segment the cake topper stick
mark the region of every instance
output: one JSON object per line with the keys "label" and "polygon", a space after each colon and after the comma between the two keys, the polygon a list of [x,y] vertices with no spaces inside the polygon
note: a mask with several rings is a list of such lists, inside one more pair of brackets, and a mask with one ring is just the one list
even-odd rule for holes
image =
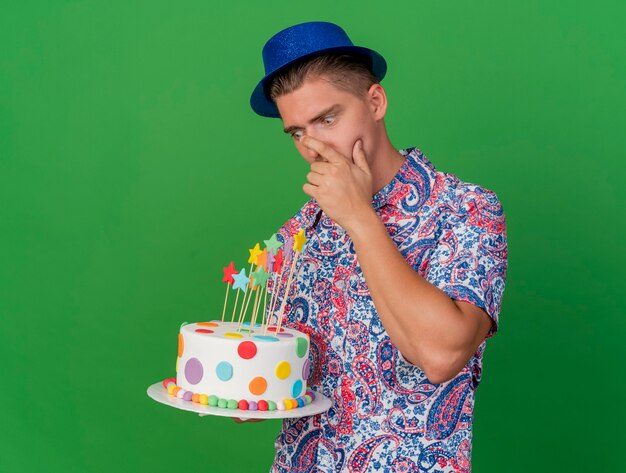
{"label": "cake topper stick", "polygon": [[255,311],[256,306],[259,299],[259,295],[262,289],[258,286],[255,289],[255,299],[253,305],[252,313],[250,319],[250,323],[248,335],[250,336],[251,334],[252,326],[254,325]]}
{"label": "cake topper stick", "polygon": [[245,319],[245,315],[247,311],[252,295],[253,292],[256,292],[256,288],[252,287],[247,297],[245,297],[241,307],[240,313],[238,319],[238,328],[241,329],[243,322]]}
{"label": "cake topper stick", "polygon": [[263,309],[261,313],[262,315],[262,319],[261,324],[263,329],[265,310],[267,306],[267,285],[265,289],[265,290],[263,306]]}
{"label": "cake topper stick", "polygon": [[292,283],[293,277],[292,279],[294,269],[298,258],[298,252],[294,257],[292,261],[292,265],[291,265],[287,282],[282,302],[279,309],[277,317],[276,333],[279,333],[282,322],[283,313],[288,297],[289,291]]}
{"label": "cake topper stick", "polygon": [[252,327],[256,326],[256,322],[259,311],[259,309],[263,300],[263,296],[266,295],[266,287],[261,287],[260,291],[259,292],[258,303],[256,299],[255,301],[255,305],[254,310],[252,315],[252,319],[249,332],[249,336],[251,335],[252,331]]}
{"label": "cake topper stick", "polygon": [[268,307],[266,307],[266,313],[264,314],[264,318],[266,321],[266,327],[264,333],[267,329],[267,326],[269,326],[271,319],[271,314],[272,316],[274,306],[276,301],[278,289],[277,286],[277,281],[280,277],[278,272],[274,272],[272,279],[272,283],[273,291],[270,298],[270,302]]}
{"label": "cake topper stick", "polygon": [[224,275],[222,281],[227,283],[226,286],[226,291],[224,304],[222,318],[222,322],[224,322],[226,308],[227,306],[229,290],[229,285],[235,284],[234,283],[233,275],[236,275],[237,273],[234,266],[234,264],[231,260],[229,266],[223,268]]}
{"label": "cake topper stick", "polygon": [[274,311],[275,306],[277,299],[277,295],[279,291],[278,285],[282,276],[282,270],[279,274],[274,272],[273,279],[273,291],[270,299],[270,303],[268,307],[266,307],[266,313],[264,318],[266,319],[266,325],[264,330],[264,334],[266,333],[268,328],[271,323],[271,321]]}
{"label": "cake topper stick", "polygon": [[267,251],[267,262],[268,282],[266,283],[264,297],[263,309],[261,313],[261,329],[262,331],[265,324],[266,311],[267,303],[267,298],[269,281],[272,276],[275,281],[274,264],[274,250],[272,249]]}
{"label": "cake topper stick", "polygon": [[265,317],[267,321],[265,327],[264,334],[266,333],[271,323],[272,318],[274,314],[274,311],[277,300],[277,295],[279,291],[278,285],[282,277],[282,266],[280,269],[280,273],[274,273],[273,278],[273,291],[270,299],[270,303],[267,309],[267,313]]}
{"label": "cake topper stick", "polygon": [[[259,256],[263,253],[260,249],[260,244],[257,242],[254,247],[248,250],[250,254],[248,261],[251,265],[249,271],[249,273],[252,277],[254,265],[257,265],[257,270],[259,266]],[[245,311],[247,307],[252,294],[249,293],[247,299],[244,294],[244,300],[242,303],[242,310],[245,306],[245,310],[239,312],[240,314],[238,320],[240,327],[243,321],[241,317],[245,317]],[[253,283],[251,283],[251,287],[255,287]]]}
{"label": "cake topper stick", "polygon": [[[267,324],[264,333],[265,334],[271,323],[271,320],[274,314],[275,306],[278,299],[278,294],[280,291],[278,286],[282,280],[283,274],[284,263],[286,259],[285,257],[285,253],[282,248],[278,250],[274,259],[274,272],[272,284],[273,284],[273,290],[269,309],[267,315]],[[290,250],[293,245],[293,237],[289,237],[284,246],[285,250]]]}
{"label": "cake topper stick", "polygon": [[[252,318],[252,323],[251,327],[256,325],[256,321],[258,316],[261,305],[263,305],[263,309],[260,314],[263,314],[267,300],[267,290],[266,286],[261,289],[261,293],[257,304],[254,310]],[[261,319],[261,328],[263,325],[263,319]]]}
{"label": "cake topper stick", "polygon": [[[275,287],[276,277],[276,273],[279,272],[282,266],[282,256],[283,252],[280,248],[284,245],[278,239],[275,233],[271,235],[270,240],[264,240],[265,248],[267,251],[267,264],[266,269],[269,273],[273,273],[272,283]],[[265,309],[267,306],[265,303],[262,320],[262,326],[265,320]],[[275,295],[273,291],[270,301],[270,306],[272,305],[272,301]],[[276,257],[278,257],[278,262],[276,262]],[[266,295],[267,293],[267,287],[266,289]]]}
{"label": "cake topper stick", "polygon": [[255,280],[252,272],[250,275],[250,282],[249,286],[251,289],[248,295],[244,300],[242,304],[242,309],[239,316],[238,321],[238,329],[240,330],[244,321],[245,321],[250,301],[252,297],[252,293],[257,291],[257,285],[255,284]]}
{"label": "cake topper stick", "polygon": [[261,300],[262,294],[266,288],[268,279],[270,275],[263,267],[264,266],[259,265],[256,270],[251,275],[253,278],[253,287],[257,292],[253,306],[251,320],[252,326],[256,321],[256,319]]}
{"label": "cake topper stick", "polygon": [[238,300],[239,296],[239,293],[242,291],[238,290],[236,294],[235,304],[234,304],[231,318],[231,322],[234,322],[234,318],[236,310]]}
{"label": "cake topper stick", "polygon": [[228,301],[229,287],[228,282],[226,285],[226,291],[224,303],[223,307],[222,322],[224,322],[225,314],[226,309]]}
{"label": "cake topper stick", "polygon": [[231,322],[234,321],[234,316],[237,305],[238,298],[240,293],[242,289],[244,293],[244,299],[245,301],[245,296],[247,292],[247,288],[250,280],[246,275],[245,268],[242,268],[241,272],[233,276],[234,283],[232,287],[234,290],[239,289],[235,302],[235,306],[233,308],[233,313],[232,317]]}
{"label": "cake topper stick", "polygon": [[239,313],[238,320],[239,328],[241,328],[241,324],[243,323],[243,319],[245,319],[245,315],[252,292],[248,293],[247,290],[248,285],[252,288],[254,288],[253,274],[253,270],[255,263],[258,270],[258,258],[261,253],[260,246],[257,242],[253,248],[249,249],[250,255],[248,261],[251,265],[249,271],[250,276],[246,284],[246,289],[244,292],[244,299]]}
{"label": "cake topper stick", "polygon": [[294,240],[293,249],[295,251],[289,273],[287,284],[281,306],[278,314],[278,318],[276,330],[276,333],[279,333],[282,324],[282,320],[284,315],[283,312],[286,304],[293,279],[294,270],[299,257],[302,252],[303,247],[307,240],[304,234],[304,229],[301,228],[299,232],[294,236]]}

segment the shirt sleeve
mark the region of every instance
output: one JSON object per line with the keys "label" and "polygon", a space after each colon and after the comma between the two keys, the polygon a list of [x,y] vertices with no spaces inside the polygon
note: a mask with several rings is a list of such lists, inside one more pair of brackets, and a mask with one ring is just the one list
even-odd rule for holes
{"label": "shirt sleeve", "polygon": [[500,202],[494,193],[474,185],[466,185],[459,191],[453,206],[458,210],[448,221],[429,260],[425,276],[427,280],[441,289],[453,299],[471,303],[483,309],[494,322],[488,336],[493,336],[497,331],[502,300],[506,277],[508,255],[504,213]]}

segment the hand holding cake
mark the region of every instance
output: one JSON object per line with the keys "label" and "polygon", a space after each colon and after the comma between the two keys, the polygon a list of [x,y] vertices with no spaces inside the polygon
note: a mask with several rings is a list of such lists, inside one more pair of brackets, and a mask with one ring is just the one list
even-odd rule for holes
{"label": "hand holding cake", "polygon": [[[311,372],[308,335],[292,328],[281,327],[286,301],[289,295],[297,262],[307,240],[303,229],[287,241],[289,251],[284,253],[275,235],[265,241],[266,247],[262,251],[258,243],[250,250],[248,278],[245,268],[237,271],[233,262],[223,269],[226,292],[221,320],[183,324],[178,335],[177,377],[164,380],[162,384],[170,396],[202,405],[232,410],[234,419],[247,418],[245,411],[281,411],[305,407],[312,403],[316,395],[307,388],[307,380]],[[226,321],[229,288],[238,291],[232,310],[231,321]],[[268,305],[267,284],[271,277],[273,290]],[[239,294],[244,294],[240,305]],[[274,316],[277,323],[272,325]]]}

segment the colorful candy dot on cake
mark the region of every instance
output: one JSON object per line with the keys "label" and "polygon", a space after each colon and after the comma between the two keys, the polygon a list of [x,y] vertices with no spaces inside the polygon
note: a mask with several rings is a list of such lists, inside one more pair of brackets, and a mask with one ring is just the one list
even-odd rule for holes
{"label": "colorful candy dot on cake", "polygon": [[[275,332],[277,331],[277,327],[275,326],[271,326],[273,327],[268,327],[267,331],[268,330],[270,332]],[[284,328],[280,328],[279,333],[280,333],[284,332]]]}
{"label": "colorful candy dot on cake", "polygon": [[266,391],[267,387],[267,381],[262,377],[256,377],[249,382],[249,388],[250,392],[254,395],[262,395]]}
{"label": "colorful candy dot on cake", "polygon": [[218,401],[217,406],[221,408],[226,408],[228,404],[228,402],[226,399],[220,398]]}
{"label": "colorful candy dot on cake", "polygon": [[256,335],[252,337],[256,340],[270,342],[275,342],[279,341],[279,339],[273,336],[265,335]]}
{"label": "colorful candy dot on cake", "polygon": [[221,361],[216,367],[216,374],[218,378],[222,381],[227,381],[231,379],[233,374],[233,368],[231,364],[225,361]]}
{"label": "colorful candy dot on cake", "polygon": [[203,376],[204,370],[202,365],[200,361],[196,358],[191,358],[186,362],[184,371],[187,382],[194,385],[199,383]]}
{"label": "colorful candy dot on cake", "polygon": [[230,399],[227,403],[227,408],[230,409],[237,409],[238,407],[238,401],[234,399]]}
{"label": "colorful candy dot on cake", "polygon": [[303,388],[303,384],[302,380],[298,379],[293,383],[292,388],[292,395],[294,398],[299,396],[301,393]]}
{"label": "colorful candy dot on cake", "polygon": [[305,402],[308,406],[313,400],[313,399],[308,392],[307,393],[304,397],[305,398]]}
{"label": "colorful candy dot on cake", "polygon": [[203,405],[208,405],[208,395],[204,394],[200,394],[199,397],[199,403]]}
{"label": "colorful candy dot on cake", "polygon": [[283,399],[284,409],[286,410],[290,410],[292,407],[292,403],[290,399],[285,399],[284,401]]}
{"label": "colorful candy dot on cake", "polygon": [[197,322],[196,325],[210,327],[218,327],[219,325],[218,323],[214,322]]}
{"label": "colorful candy dot on cake", "polygon": [[222,335],[226,338],[243,338],[243,335],[239,334],[241,333],[237,333],[227,332],[229,333],[225,333]]}
{"label": "colorful candy dot on cake", "polygon": [[305,403],[305,401],[301,398],[303,397],[299,397],[296,399],[298,404],[298,408],[300,408],[304,407]]}
{"label": "colorful candy dot on cake", "polygon": [[281,333],[283,332],[279,333],[278,332],[277,336],[283,338],[293,338],[293,334],[289,333]]}
{"label": "colorful candy dot on cake", "polygon": [[193,393],[190,391],[185,391],[184,395],[183,396],[183,400],[186,401],[191,401],[192,399]]}
{"label": "colorful candy dot on cake", "polygon": [[177,357],[176,360],[175,368],[175,372],[178,373],[178,363],[180,358]]}
{"label": "colorful candy dot on cake", "polygon": [[174,395],[173,393],[177,386],[173,383],[172,383],[168,385],[167,390],[168,394],[170,395]]}
{"label": "colorful candy dot on cake", "polygon": [[240,357],[244,359],[251,359],[256,355],[257,351],[257,347],[255,343],[251,341],[244,341],[239,344],[237,350]]}
{"label": "colorful candy dot on cake", "polygon": [[302,337],[298,337],[296,340],[296,353],[299,358],[303,358],[306,354],[308,347],[308,341],[307,339]]}
{"label": "colorful candy dot on cake", "polygon": [[263,400],[259,400],[257,404],[258,410],[261,411],[266,411],[270,408],[269,407],[268,401]]}
{"label": "colorful candy dot on cake", "polygon": [[282,401],[278,401],[276,404],[276,409],[280,411],[286,410],[285,409],[285,403]]}
{"label": "colorful candy dot on cake", "polygon": [[178,335],[178,357],[182,357],[184,350],[184,338],[181,332]]}
{"label": "colorful candy dot on cake", "polygon": [[267,402],[268,406],[268,410],[271,411],[275,411],[277,408],[277,406],[275,402],[270,400],[268,401]]}
{"label": "colorful candy dot on cake", "polygon": [[256,411],[258,410],[258,406],[256,401],[252,401],[251,399],[248,404],[248,409],[251,411]]}
{"label": "colorful candy dot on cake", "polygon": [[197,403],[199,402],[199,394],[197,393],[193,393],[192,398],[192,402]]}
{"label": "colorful candy dot on cake", "polygon": [[195,331],[196,333],[209,334],[213,334],[214,332],[213,330],[207,329],[196,329]]}
{"label": "colorful candy dot on cake", "polygon": [[316,397],[315,393],[313,392],[315,391],[309,390],[307,392],[312,399],[312,401],[314,401]]}
{"label": "colorful candy dot on cake", "polygon": [[241,399],[238,403],[238,408],[241,410],[247,410],[249,409],[249,405],[248,401]]}
{"label": "colorful candy dot on cake", "polygon": [[287,361],[283,361],[278,364],[276,368],[275,373],[278,378],[282,380],[286,379],[290,375],[291,371],[291,367],[289,363]]}
{"label": "colorful candy dot on cake", "polygon": [[182,388],[178,386],[176,386],[172,391],[172,396],[177,396],[179,392],[180,392]]}
{"label": "colorful candy dot on cake", "polygon": [[[244,321],[243,323],[242,321],[242,326],[245,327],[250,327],[251,323],[250,321]],[[252,326],[255,327],[261,327],[261,324],[257,323],[256,323]]]}
{"label": "colorful candy dot on cake", "polygon": [[218,397],[214,395],[210,395],[208,398],[208,405],[214,407],[218,405],[218,401],[219,401]]}
{"label": "colorful candy dot on cake", "polygon": [[302,373],[302,377],[305,381],[306,380],[309,378],[311,370],[311,364],[309,359],[307,359],[303,365]]}

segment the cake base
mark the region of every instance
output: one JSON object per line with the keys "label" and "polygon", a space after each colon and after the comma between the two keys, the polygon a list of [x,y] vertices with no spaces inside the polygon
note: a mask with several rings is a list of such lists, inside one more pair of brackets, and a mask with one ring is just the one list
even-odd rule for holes
{"label": "cake base", "polygon": [[331,400],[325,396],[316,392],[315,399],[312,403],[299,408],[285,410],[263,411],[257,411],[234,409],[229,409],[205,405],[188,401],[169,395],[160,381],[148,387],[147,392],[148,396],[154,400],[160,403],[183,410],[197,413],[201,416],[212,415],[245,419],[271,419],[294,418],[304,417],[325,412],[332,406]]}

